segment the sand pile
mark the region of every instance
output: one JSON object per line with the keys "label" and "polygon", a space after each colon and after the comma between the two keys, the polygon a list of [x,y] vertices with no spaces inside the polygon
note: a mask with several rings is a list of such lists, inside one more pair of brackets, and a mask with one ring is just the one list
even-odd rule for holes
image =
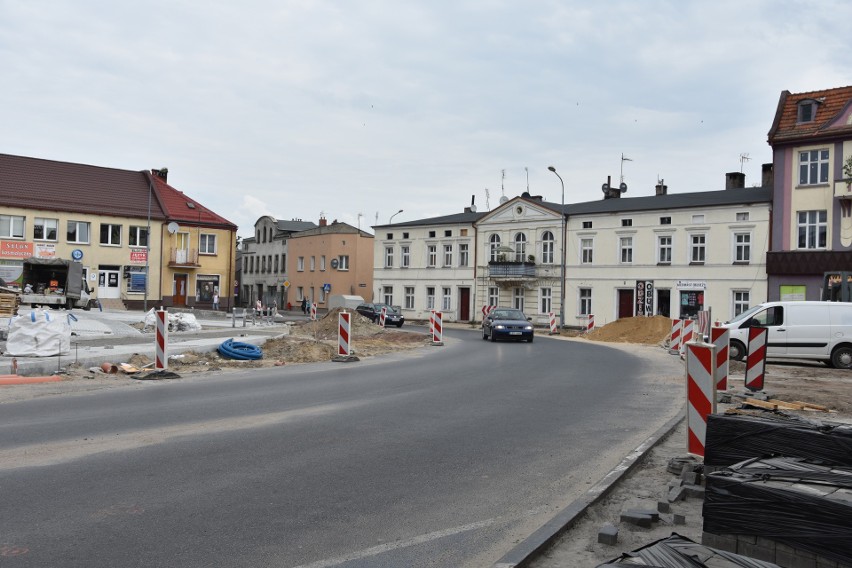
{"label": "sand pile", "polygon": [[671,329],[671,320],[663,316],[655,316],[651,317],[636,317],[622,318],[599,328],[595,329],[589,333],[581,336],[594,341],[648,344],[654,345],[663,343],[668,340]]}

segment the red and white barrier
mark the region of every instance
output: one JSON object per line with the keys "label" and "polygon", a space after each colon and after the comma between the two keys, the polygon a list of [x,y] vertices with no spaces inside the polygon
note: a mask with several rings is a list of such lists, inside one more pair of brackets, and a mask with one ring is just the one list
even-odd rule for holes
{"label": "red and white barrier", "polygon": [[342,310],[339,314],[339,326],[338,355],[343,356],[349,356],[351,352],[351,347],[350,343],[351,339],[350,331],[351,327],[351,313]]}
{"label": "red and white barrier", "polygon": [[315,322],[318,318],[317,317],[317,303],[311,303],[310,306],[310,320]]}
{"label": "red and white barrier", "polygon": [[752,391],[760,391],[764,388],[766,353],[767,328],[759,327],[749,327],[748,353],[746,360],[745,387]]}
{"label": "red and white barrier", "polygon": [[377,322],[381,327],[385,327],[386,323],[387,311],[387,307],[385,306],[384,305],[381,309],[378,321]]}
{"label": "red and white barrier", "polygon": [[694,320],[683,320],[683,324],[681,335],[681,345],[680,352],[683,354],[686,350],[686,344],[692,342],[694,338]]}
{"label": "red and white barrier", "polygon": [[550,334],[557,334],[558,330],[556,316],[554,312],[549,312],[548,314],[550,330]]}
{"label": "red and white barrier", "polygon": [[592,314],[588,314],[587,317],[587,321],[586,326],[585,333],[591,332],[594,329],[595,325],[594,315]]}
{"label": "red and white barrier", "polygon": [[433,315],[433,324],[432,341],[433,345],[442,345],[442,312],[436,310]]}
{"label": "red and white barrier", "polygon": [[670,334],[670,347],[669,352],[672,354],[679,354],[681,348],[682,332],[683,324],[682,320],[678,319],[672,321],[672,326]]}
{"label": "red and white barrier", "polygon": [[710,312],[706,310],[697,312],[697,324],[695,333],[699,335],[699,339],[703,342],[705,338],[709,336],[710,332]]}
{"label": "red and white barrier", "polygon": [[161,307],[160,310],[155,312],[156,316],[155,362],[154,368],[158,370],[166,370],[168,367],[168,312]]}
{"label": "red and white barrier", "polygon": [[715,412],[716,402],[714,369],[715,355],[715,348],[712,344],[696,343],[691,343],[686,346],[687,415],[687,451],[692,454],[704,457],[706,440],[706,425],[708,416]]}
{"label": "red and white barrier", "polygon": [[485,305],[487,306],[483,306],[481,310],[483,317],[487,316],[490,312],[494,310],[496,306],[490,305]]}
{"label": "red and white barrier", "polygon": [[435,315],[436,311],[434,309],[430,309],[429,328],[429,333],[430,335],[434,335],[434,325]]}
{"label": "red and white barrier", "polygon": [[722,391],[727,390],[727,382],[729,370],[729,348],[730,332],[727,328],[713,327],[710,332],[711,342],[716,348],[716,365],[715,369],[716,391]]}

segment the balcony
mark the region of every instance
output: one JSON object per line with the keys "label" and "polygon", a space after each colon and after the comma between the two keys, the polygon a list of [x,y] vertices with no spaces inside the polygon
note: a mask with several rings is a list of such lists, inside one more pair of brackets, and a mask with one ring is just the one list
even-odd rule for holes
{"label": "balcony", "polygon": [[180,249],[170,248],[169,267],[195,268],[200,266],[198,260],[198,249]]}
{"label": "balcony", "polygon": [[506,279],[515,280],[532,279],[536,278],[536,266],[534,262],[504,261],[490,261],[488,264],[488,273],[490,278],[497,280]]}
{"label": "balcony", "polygon": [[842,179],[834,182],[834,197],[844,199],[852,199],[852,179]]}

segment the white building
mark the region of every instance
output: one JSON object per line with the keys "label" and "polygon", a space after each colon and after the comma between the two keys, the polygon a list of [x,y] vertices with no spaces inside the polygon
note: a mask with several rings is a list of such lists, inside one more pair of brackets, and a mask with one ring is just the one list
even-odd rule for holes
{"label": "white building", "polygon": [[462,213],[401,223],[375,226],[373,296],[372,301],[399,306],[407,319],[428,320],[431,308],[443,312],[443,320],[449,322],[474,320],[474,305],[476,234],[474,222],[484,214],[474,212],[469,206]]}
{"label": "white building", "polygon": [[589,314],[594,314],[597,325],[636,315],[663,315],[674,318],[692,316],[699,310],[712,309],[712,319],[724,321],[767,298],[766,253],[768,249],[771,212],[771,168],[764,168],[763,187],[745,188],[743,173],[727,174],[727,190],[669,195],[663,185],[657,186],[657,195],[633,198],[613,198],[567,206],[568,220],[568,248],[566,290],[566,309],[575,319],[567,325],[582,325]]}

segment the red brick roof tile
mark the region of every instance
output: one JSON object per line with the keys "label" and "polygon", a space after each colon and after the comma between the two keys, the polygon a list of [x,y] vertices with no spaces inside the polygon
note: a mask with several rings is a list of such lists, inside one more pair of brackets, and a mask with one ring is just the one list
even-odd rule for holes
{"label": "red brick roof tile", "polygon": [[[835,122],[849,112],[852,105],[852,86],[793,94],[788,91],[782,91],[772,127],[768,134],[768,141],[770,145],[814,139],[822,139],[834,137],[848,137],[852,135],[852,126],[845,121]],[[798,123],[798,103],[808,99],[818,101],[814,121]]]}
{"label": "red brick roof tile", "polygon": [[152,180],[159,201],[169,220],[185,224],[203,226],[213,226],[227,229],[236,230],[237,226],[223,217],[217,214],[168,184],[165,179],[156,174],[146,172],[147,177]]}

